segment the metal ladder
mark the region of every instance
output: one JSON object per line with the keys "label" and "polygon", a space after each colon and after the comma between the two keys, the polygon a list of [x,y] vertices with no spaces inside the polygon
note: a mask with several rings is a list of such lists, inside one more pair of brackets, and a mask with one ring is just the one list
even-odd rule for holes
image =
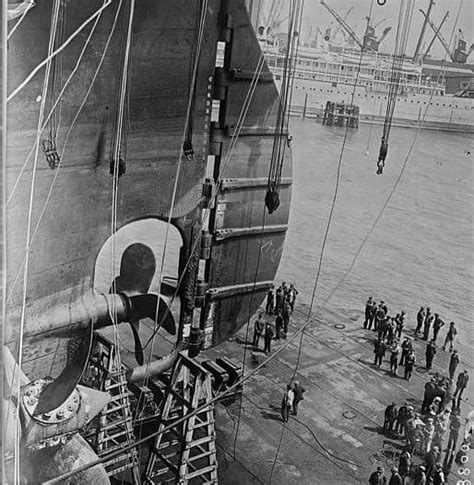
{"label": "metal ladder", "polygon": [[166,398],[163,406],[157,435],[151,449],[146,468],[144,482],[149,485],[161,483],[177,483],[181,485],[197,483],[217,484],[217,460],[214,421],[214,407],[212,403],[201,411],[165,432],[160,432],[174,421],[184,416],[211,401],[212,397],[211,376],[200,364],[180,353],[166,388]]}
{"label": "metal ladder", "polygon": [[[130,405],[131,394],[127,386],[124,369],[114,343],[103,335],[96,332],[93,350],[89,359],[89,364],[82,382],[87,385],[91,384],[96,388],[110,393],[112,397],[108,405],[99,415],[96,428],[85,436],[95,450],[99,457],[118,450],[123,447],[135,442],[136,438],[133,427],[133,415]],[[109,476],[113,476],[130,470],[131,478],[134,484],[141,484],[138,450],[134,447],[129,450],[104,463],[106,469]]]}

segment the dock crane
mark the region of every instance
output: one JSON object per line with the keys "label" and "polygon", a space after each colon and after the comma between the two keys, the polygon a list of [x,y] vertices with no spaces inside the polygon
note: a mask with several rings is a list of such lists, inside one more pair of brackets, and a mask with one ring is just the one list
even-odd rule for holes
{"label": "dock crane", "polygon": [[[424,11],[420,9],[420,11],[424,16],[430,26],[433,30],[436,36],[443,46],[445,50],[449,56],[452,62],[459,63],[466,63],[467,58],[470,53],[473,49],[470,49],[469,54],[466,51],[466,43],[462,37],[462,30],[461,35],[458,41],[458,45],[452,53],[447,42],[444,38],[439,30],[436,26],[427,15]],[[470,48],[474,48],[473,46]]]}
{"label": "dock crane", "polygon": [[[361,50],[369,50],[378,51],[379,45],[385,38],[392,28],[390,27],[385,28],[382,36],[378,39],[375,38],[375,27],[368,24],[362,42],[360,39],[351,27],[347,23],[345,20],[350,12],[347,13],[344,18],[342,17],[331,7],[323,0],[319,2],[330,12],[340,25],[349,35],[355,42]],[[377,24],[378,25],[386,19],[384,19]]]}
{"label": "dock crane", "polygon": [[324,0],[321,0],[321,4],[332,14],[337,21],[342,27],[356,43],[362,50],[364,46],[363,43],[343,18],[333,9],[328,5],[326,4]]}

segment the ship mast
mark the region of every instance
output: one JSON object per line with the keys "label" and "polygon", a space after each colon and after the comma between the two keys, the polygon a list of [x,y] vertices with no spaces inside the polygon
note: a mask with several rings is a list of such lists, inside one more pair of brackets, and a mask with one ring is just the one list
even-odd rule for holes
{"label": "ship mast", "polygon": [[432,8],[434,4],[434,0],[430,0],[430,1],[424,23],[423,24],[417,44],[413,57],[413,62],[417,62],[420,52],[422,43],[425,33],[428,22],[429,17],[431,13]]}

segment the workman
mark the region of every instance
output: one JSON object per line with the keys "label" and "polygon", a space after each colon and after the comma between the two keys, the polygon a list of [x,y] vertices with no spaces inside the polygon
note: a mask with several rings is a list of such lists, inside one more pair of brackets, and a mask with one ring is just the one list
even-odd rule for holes
{"label": "workman", "polygon": [[467,386],[467,385],[469,381],[469,375],[467,370],[462,371],[464,372],[458,374],[458,376],[456,384],[456,389],[453,397],[454,401],[458,395],[458,400],[457,407],[459,407],[460,402],[462,394]]}
{"label": "workman", "polygon": [[460,361],[460,360],[457,349],[456,351],[455,349],[451,355],[449,365],[449,375],[450,379],[453,379],[455,374],[456,369]]}
{"label": "workman", "polygon": [[410,349],[407,356],[405,359],[405,369],[404,378],[409,381],[411,380],[412,375],[415,363],[416,363],[416,357],[413,349]]}
{"label": "workman", "polygon": [[264,344],[265,344],[264,348],[264,352],[268,355],[271,351],[271,341],[274,335],[274,332],[272,327],[270,323],[268,322],[267,322],[265,327],[264,340]]}
{"label": "workman", "polygon": [[427,370],[431,370],[434,357],[437,351],[436,348],[434,341],[431,341],[427,346],[425,353],[426,361],[426,368]]}
{"label": "workman", "polygon": [[435,313],[435,317],[433,325],[433,341],[436,342],[439,331],[444,325],[444,323],[442,319],[440,317],[438,313]]}
{"label": "workman", "polygon": [[274,287],[272,286],[268,291],[267,295],[266,310],[266,314],[271,316],[274,312],[274,301],[275,297],[274,292]]}
{"label": "workman", "polygon": [[282,400],[281,407],[282,422],[288,422],[289,418],[289,414],[294,402],[294,392],[292,389],[292,385],[288,384]]}
{"label": "workman", "polygon": [[450,344],[450,352],[454,351],[453,350],[453,346],[455,337],[457,334],[457,330],[454,322],[450,322],[450,327],[449,327],[443,347],[443,351],[446,350],[446,347],[449,341]]}
{"label": "workman", "polygon": [[370,475],[369,480],[369,484],[372,485],[386,485],[387,481],[385,476],[383,472],[383,468],[379,465],[376,470]]}
{"label": "workman", "polygon": [[401,348],[402,352],[401,353],[401,357],[399,363],[399,365],[405,365],[405,360],[409,352],[409,351],[413,349],[413,346],[411,341],[409,337],[406,337],[402,344]]}
{"label": "workman", "polygon": [[415,331],[415,336],[420,332],[424,322],[426,314],[425,311],[424,307],[420,307],[420,309],[417,314],[417,325]]}
{"label": "workman", "polygon": [[254,325],[254,329],[253,346],[257,348],[259,347],[259,340],[262,333],[265,327],[265,322],[264,322],[262,313],[259,313],[258,318],[255,322]]}
{"label": "workman", "polygon": [[303,396],[305,389],[300,385],[298,381],[294,381],[293,393],[294,391],[293,412],[296,417],[297,414],[299,403],[300,402],[304,399]]}
{"label": "workman", "polygon": [[429,307],[428,306],[427,311],[427,312],[424,323],[423,339],[428,341],[429,337],[429,333],[430,329],[435,317],[434,316],[431,312]]}

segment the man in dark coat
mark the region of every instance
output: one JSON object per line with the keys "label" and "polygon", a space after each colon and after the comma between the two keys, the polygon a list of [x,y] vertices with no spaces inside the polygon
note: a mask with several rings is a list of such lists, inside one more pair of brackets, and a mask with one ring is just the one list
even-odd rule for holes
{"label": "man in dark coat", "polygon": [[407,476],[409,476],[410,472],[411,464],[411,457],[410,453],[408,449],[404,449],[400,455],[399,460],[399,464],[398,469],[403,481],[402,483],[404,484]]}
{"label": "man in dark coat", "polygon": [[373,300],[370,296],[366,303],[365,308],[365,318],[364,323],[363,325],[366,330],[368,327],[371,315],[371,307]]}
{"label": "man in dark coat", "polygon": [[415,474],[414,481],[414,485],[426,485],[427,483],[427,479],[425,469],[426,468],[422,465],[418,467],[418,469]]}
{"label": "man in dark coat", "polygon": [[264,350],[265,353],[270,353],[271,351],[271,341],[274,335],[274,332],[272,327],[270,323],[267,322],[266,324],[264,338],[265,345]]}
{"label": "man in dark coat", "polygon": [[265,323],[263,319],[263,315],[260,313],[257,320],[255,321],[254,328],[253,346],[257,348],[259,347],[259,340],[262,333],[265,327]]}
{"label": "man in dark coat", "polygon": [[375,329],[375,321],[377,309],[377,305],[375,300],[373,298],[372,301],[369,305],[369,319],[367,329],[371,331],[373,325]]}
{"label": "man in dark coat", "polygon": [[454,340],[457,333],[457,330],[454,322],[450,322],[450,326],[447,333],[443,347],[443,351],[446,350],[446,347],[449,341],[450,347],[450,352],[454,351],[453,350]]}
{"label": "man in dark coat", "polygon": [[269,289],[267,295],[266,310],[266,314],[271,315],[273,314],[274,310],[274,291],[273,287]]}
{"label": "man in dark coat", "polygon": [[457,350],[456,351],[455,349],[451,355],[449,365],[449,375],[450,379],[453,379],[455,374],[456,369],[460,361],[460,359]]}
{"label": "man in dark coat", "polygon": [[280,312],[277,311],[276,314],[275,324],[276,332],[276,339],[278,340],[281,338],[283,329],[283,319],[280,313]]}
{"label": "man in dark coat", "polygon": [[415,335],[417,335],[419,331],[420,332],[424,322],[426,314],[425,311],[424,307],[421,307],[417,315],[417,325],[415,331]]}
{"label": "man in dark coat", "polygon": [[409,351],[413,349],[413,346],[411,341],[409,337],[406,337],[402,344],[401,349],[401,356],[400,360],[399,365],[405,365],[405,360],[409,352]]}
{"label": "man in dark coat", "polygon": [[393,428],[398,415],[398,408],[395,402],[392,402],[391,404],[387,406],[384,412],[384,423],[383,427],[384,429],[389,431],[393,431]]}
{"label": "man in dark coat", "polygon": [[382,302],[381,302],[378,307],[376,311],[373,331],[378,331],[379,325],[381,321],[385,319],[386,314],[383,307]]}
{"label": "man in dark coat", "polygon": [[380,367],[387,348],[386,344],[382,341],[380,340],[375,341],[374,350],[375,356],[374,361],[374,365],[376,365]]}
{"label": "man in dark coat", "polygon": [[392,467],[391,472],[391,476],[389,480],[389,485],[403,485],[403,480],[399,473],[397,468],[396,467]]}
{"label": "man in dark coat", "polygon": [[386,485],[387,481],[385,476],[383,472],[383,468],[379,466],[376,471],[375,471],[370,475],[369,480],[369,484],[372,485]]}
{"label": "man in dark coat", "polygon": [[432,363],[437,350],[434,341],[431,341],[428,345],[426,349],[425,355],[426,359],[426,366],[427,370],[431,370],[432,366]]}
{"label": "man in dark coat", "polygon": [[432,379],[426,383],[424,387],[425,392],[424,393],[424,398],[421,409],[422,413],[428,412],[427,411],[429,406],[432,402],[434,397],[436,396],[437,388],[436,384],[434,379]]}
{"label": "man in dark coat", "polygon": [[295,381],[294,384],[293,390],[294,394],[293,407],[293,412],[296,417],[298,410],[299,402],[303,400],[303,394],[306,390],[300,385],[298,381]]}
{"label": "man in dark coat", "polygon": [[458,376],[456,384],[456,389],[453,397],[454,401],[458,395],[458,400],[457,407],[459,407],[462,394],[467,386],[467,385],[469,381],[469,375],[467,370],[462,371],[464,372],[458,374]]}

